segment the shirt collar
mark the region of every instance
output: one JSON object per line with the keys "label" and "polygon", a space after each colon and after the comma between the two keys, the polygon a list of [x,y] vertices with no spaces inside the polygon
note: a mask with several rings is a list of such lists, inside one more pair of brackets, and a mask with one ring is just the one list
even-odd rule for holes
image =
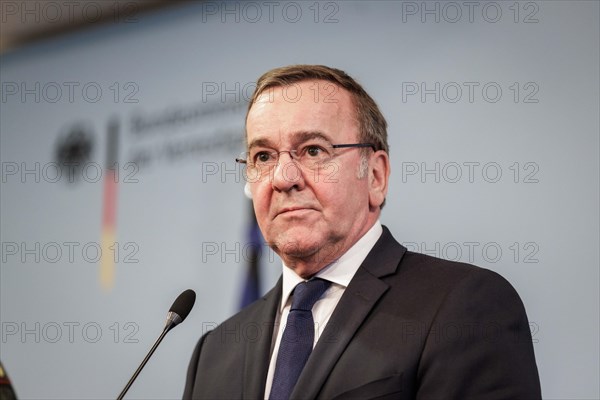
{"label": "shirt collar", "polygon": [[[375,224],[345,253],[341,257],[324,268],[315,275],[318,277],[330,281],[345,288],[348,286],[351,280],[360,266],[383,232],[382,225],[378,219]],[[291,269],[283,263],[283,276],[282,295],[280,311],[284,308],[293,290],[296,285],[306,280],[299,276]]]}

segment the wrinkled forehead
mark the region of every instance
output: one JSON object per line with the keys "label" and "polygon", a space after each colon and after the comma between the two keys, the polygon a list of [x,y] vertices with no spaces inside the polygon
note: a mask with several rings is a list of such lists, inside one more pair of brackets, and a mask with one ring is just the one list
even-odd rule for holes
{"label": "wrinkled forehead", "polygon": [[307,80],[283,86],[276,86],[267,88],[258,95],[248,112],[246,120],[246,141],[255,139],[256,134],[267,135],[277,132],[293,134],[300,131],[323,132],[333,135],[338,131],[344,130],[351,134],[359,128],[353,99],[350,92],[334,83],[322,80]]}

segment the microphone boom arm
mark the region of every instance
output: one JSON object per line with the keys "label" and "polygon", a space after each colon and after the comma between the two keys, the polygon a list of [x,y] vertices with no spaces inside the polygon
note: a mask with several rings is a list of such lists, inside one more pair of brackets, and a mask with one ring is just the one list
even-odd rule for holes
{"label": "microphone boom arm", "polygon": [[144,359],[119,395],[117,400],[122,400],[125,395],[161,342],[168,332],[177,325],[184,321],[191,310],[194,304],[196,296],[195,291],[188,289],[179,295],[171,307],[168,313],[164,329]]}
{"label": "microphone boom arm", "polygon": [[166,335],[172,327],[166,325],[161,334],[156,341],[153,346],[148,353],[133,375],[117,398],[117,400],[122,400],[125,395],[133,383],[148,361],[153,354],[156,349]]}

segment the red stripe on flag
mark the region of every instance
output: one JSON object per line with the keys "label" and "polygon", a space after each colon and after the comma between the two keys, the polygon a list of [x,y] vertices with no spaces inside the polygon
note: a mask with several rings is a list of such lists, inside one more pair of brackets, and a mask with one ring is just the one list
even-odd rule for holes
{"label": "red stripe on flag", "polygon": [[103,206],[103,214],[102,225],[103,229],[108,228],[114,228],[116,225],[116,205],[117,191],[116,174],[114,169],[107,169],[104,183]]}

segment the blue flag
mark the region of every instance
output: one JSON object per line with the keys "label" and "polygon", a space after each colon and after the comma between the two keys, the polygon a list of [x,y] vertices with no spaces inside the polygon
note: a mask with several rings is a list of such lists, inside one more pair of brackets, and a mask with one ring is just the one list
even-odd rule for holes
{"label": "blue flag", "polygon": [[247,246],[249,246],[249,251],[244,252],[247,265],[246,277],[243,284],[242,291],[242,295],[240,301],[240,308],[245,307],[259,298],[261,294],[260,287],[260,260],[262,249],[263,238],[257,223],[253,208],[250,206],[250,214],[247,238]]}

